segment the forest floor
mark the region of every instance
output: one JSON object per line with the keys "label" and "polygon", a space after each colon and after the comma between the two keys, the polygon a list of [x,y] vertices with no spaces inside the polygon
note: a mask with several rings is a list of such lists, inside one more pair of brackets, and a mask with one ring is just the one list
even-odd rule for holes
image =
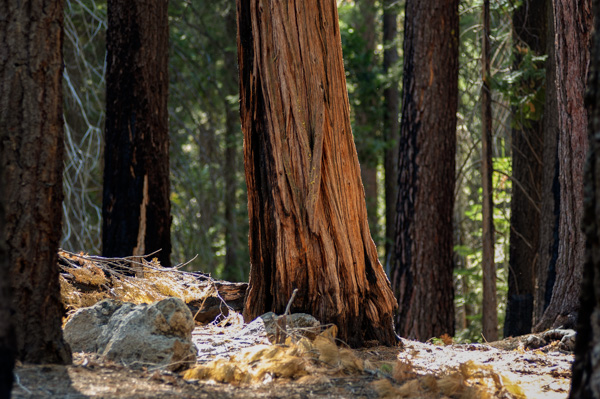
{"label": "forest floor", "polygon": [[[383,398],[387,397],[430,398],[461,397],[476,398],[567,398],[569,389],[573,355],[559,349],[556,342],[536,350],[524,349],[525,337],[517,339],[509,339],[489,344],[435,344],[404,340],[399,347],[375,347],[353,350],[351,354],[363,362],[364,367],[352,368],[321,369],[290,378],[277,378],[277,369],[253,383],[221,383],[208,380],[184,379],[182,374],[161,370],[131,369],[123,365],[104,361],[96,354],[75,353],[71,366],[45,365],[18,365],[15,372],[16,381],[12,398],[289,398]],[[216,330],[214,326],[196,327],[194,338],[199,346],[209,335],[211,344],[227,341],[226,352],[217,356],[225,359],[244,349],[235,350],[235,340],[225,327]],[[199,363],[208,361],[199,356]]]}
{"label": "forest floor", "polygon": [[[454,398],[566,398],[569,392],[573,355],[556,338],[541,334],[508,339],[488,344],[453,344],[450,337],[438,339],[429,344],[402,339],[397,347],[374,346],[352,350],[335,340],[335,327],[322,326],[327,329],[309,339],[288,331],[286,345],[272,345],[265,336],[247,329],[240,316],[230,305],[227,290],[236,287],[229,284],[218,284],[210,278],[171,269],[164,269],[155,263],[126,258],[119,260],[59,252],[61,271],[61,294],[65,305],[72,312],[79,308],[90,306],[106,297],[139,303],[147,303],[175,295],[189,304],[213,296],[230,308],[229,316],[220,324],[197,325],[191,336],[199,352],[193,370],[177,373],[158,368],[134,369],[125,365],[107,361],[95,353],[73,353],[73,364],[68,366],[16,364],[13,398],[257,398]],[[128,265],[143,267],[141,277],[129,277],[114,271],[127,269]]]}

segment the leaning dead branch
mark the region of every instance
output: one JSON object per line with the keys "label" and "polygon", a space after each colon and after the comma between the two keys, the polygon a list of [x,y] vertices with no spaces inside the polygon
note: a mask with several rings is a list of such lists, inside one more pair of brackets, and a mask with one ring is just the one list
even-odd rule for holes
{"label": "leaning dead branch", "polygon": [[155,253],[142,256],[134,256],[119,258],[108,258],[60,250],[58,254],[60,271],[61,294],[65,305],[71,311],[82,307],[91,306],[101,300],[108,298],[136,303],[149,303],[169,297],[178,297],[188,304],[197,317],[203,310],[208,299],[213,297],[212,306],[218,305],[218,312],[213,318],[220,314],[224,317],[235,312],[220,293],[219,288],[224,285],[215,280],[209,275],[197,272],[188,272],[179,270],[194,259],[171,268],[162,267],[156,258],[151,258]]}

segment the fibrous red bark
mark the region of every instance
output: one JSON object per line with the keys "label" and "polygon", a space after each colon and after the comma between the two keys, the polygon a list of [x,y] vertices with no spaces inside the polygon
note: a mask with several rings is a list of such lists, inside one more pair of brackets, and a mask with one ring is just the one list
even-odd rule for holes
{"label": "fibrous red bark", "polygon": [[377,257],[377,252],[369,231],[359,165],[352,136],[336,4],[334,0],[292,0],[284,2],[269,0],[238,0],[238,54],[240,74],[241,117],[244,134],[244,148],[250,224],[249,240],[251,261],[250,283],[245,304],[244,319],[250,320],[267,311],[283,313],[294,289],[299,289],[291,310],[309,312],[323,323],[335,323],[339,328],[340,338],[354,347],[372,339],[388,345],[395,344],[392,316],[396,304],[387,279]]}

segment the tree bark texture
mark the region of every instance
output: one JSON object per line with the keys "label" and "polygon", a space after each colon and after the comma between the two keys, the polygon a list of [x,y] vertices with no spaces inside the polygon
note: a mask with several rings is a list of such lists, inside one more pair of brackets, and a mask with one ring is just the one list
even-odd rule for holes
{"label": "tree bark texture", "polygon": [[359,346],[367,340],[376,340],[387,345],[394,345],[393,315],[396,305],[388,280],[378,260],[376,248],[370,235],[358,161],[351,131],[336,2],[332,0],[293,0],[282,2],[267,0],[238,0],[238,54],[240,73],[241,118],[244,135],[244,152],[250,224],[249,240],[251,263],[249,286],[243,317],[248,321],[268,311],[283,313],[294,289],[299,290],[291,309],[312,314],[323,323],[335,323],[339,329],[339,337],[352,346]]}
{"label": "tree bark texture", "polygon": [[580,226],[583,214],[583,168],[587,145],[587,114],[584,104],[584,96],[589,63],[589,46],[592,27],[591,0],[585,0],[574,2],[567,0],[554,0],[554,14],[556,42],[556,83],[558,98],[558,112],[559,128],[558,146],[560,202],[558,256],[556,267],[556,280],[549,305],[534,330],[539,331],[552,327],[573,325],[576,318],[584,258],[584,236]]}
{"label": "tree bark texture", "polygon": [[396,235],[396,204],[398,196],[398,180],[399,106],[399,83],[394,71],[399,59],[397,47],[397,13],[395,7],[395,0],[384,0],[383,5],[383,41],[384,45],[383,62],[383,70],[390,80],[383,93],[384,98],[383,134],[386,145],[384,157],[385,181],[385,218],[386,222],[385,241],[385,248],[386,270],[389,276],[389,265],[394,252],[394,243]]}
{"label": "tree bark texture", "polygon": [[444,334],[454,335],[453,272],[453,231],[452,214],[454,199],[458,62],[458,1],[424,1],[406,0],[404,51],[403,95],[399,150],[399,182],[397,232],[392,272],[392,283],[399,306],[396,322],[397,332],[404,337],[423,340]]}
{"label": "tree bark texture", "polygon": [[593,0],[595,30],[591,52],[591,68],[589,76],[586,98],[588,121],[589,152],[585,166],[584,197],[584,209],[583,228],[586,242],[585,257],[581,290],[581,303],[577,323],[577,332],[571,391],[569,397],[573,399],[586,398],[600,398],[600,359],[597,354],[600,350],[600,209],[598,205],[600,201],[600,0]]}
{"label": "tree bark texture", "polygon": [[546,68],[546,91],[543,120],[543,149],[542,153],[543,173],[541,184],[540,228],[538,250],[538,258],[536,263],[534,308],[532,324],[534,326],[539,322],[550,301],[552,291],[556,278],[556,263],[558,256],[558,226],[560,202],[560,189],[558,179],[558,113],[557,88],[555,83],[556,77],[556,69],[554,23],[554,14],[552,5],[550,2],[547,6],[547,20],[546,51],[547,55]]}
{"label": "tree bark texture", "polygon": [[[543,178],[543,120],[517,120],[518,112],[514,112],[512,135],[512,178],[514,182],[511,206],[510,254],[506,314],[504,326],[504,337],[520,336],[531,332],[535,289],[535,273],[540,233],[541,185]],[[519,70],[524,56],[523,51],[531,51],[536,56],[543,56],[546,51],[546,19],[541,17],[547,15],[546,5],[548,0],[529,0],[520,5],[513,13],[514,60],[514,69]],[[529,88],[524,90],[541,90],[540,83],[532,80],[520,84]],[[544,103],[532,104],[536,108],[542,108]]]}
{"label": "tree bark texture", "polygon": [[12,284],[17,357],[22,361],[33,363],[71,363],[71,351],[62,338],[61,321],[64,311],[60,297],[57,261],[57,252],[61,234],[63,153],[62,74],[63,2],[46,0],[26,5],[13,0],[0,3],[0,105],[0,133],[2,181],[2,199],[6,212],[2,240],[6,240],[8,248],[1,261],[9,264]]}
{"label": "tree bark texture", "polygon": [[[5,209],[7,202],[5,196],[0,196],[0,398],[10,398],[10,395],[13,383],[13,370],[15,362],[15,356],[16,340],[13,322],[14,313],[12,305],[13,298],[10,275],[10,267],[9,256],[6,239],[5,224]],[[3,177],[4,164],[0,161],[0,192],[4,193],[7,192],[7,187]],[[3,145],[4,137],[0,131],[0,159],[3,159],[3,154],[5,149]],[[6,32],[6,24],[0,23],[0,39],[4,39]],[[4,40],[0,40],[0,49],[4,42]],[[0,11],[4,11],[1,6]]]}
{"label": "tree bark texture", "polygon": [[167,100],[168,92],[168,37],[167,0],[146,1],[138,0],[109,0],[108,4],[105,151],[104,187],[103,196],[103,227],[102,240],[104,257],[142,255],[161,250],[155,255],[163,266],[170,266],[171,244],[170,240],[169,163],[169,145]]}
{"label": "tree bark texture", "polygon": [[493,192],[492,177],[493,173],[492,150],[492,103],[490,83],[490,9],[489,0],[484,0],[483,15],[482,78],[483,82],[481,94],[482,118],[482,164],[481,168],[482,182],[482,246],[483,289],[482,312],[482,335],[488,341],[496,341],[498,336],[497,300],[496,291],[495,244],[495,236],[493,214]]}

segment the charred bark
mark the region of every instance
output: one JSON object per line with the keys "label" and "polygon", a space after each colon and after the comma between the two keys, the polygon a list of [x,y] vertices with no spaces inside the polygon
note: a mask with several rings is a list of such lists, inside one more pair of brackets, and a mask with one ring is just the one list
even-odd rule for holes
{"label": "charred bark", "polygon": [[396,342],[392,320],[396,304],[370,235],[358,161],[351,130],[336,4],[334,0],[292,0],[285,2],[266,0],[238,0],[238,55],[240,71],[241,118],[244,135],[244,153],[250,224],[249,240],[251,263],[249,287],[243,317],[248,321],[268,311],[283,313],[294,289],[299,289],[291,310],[310,313],[323,323],[336,323],[340,338],[353,346],[359,346],[367,340],[377,340],[383,344],[392,345]]}
{"label": "charred bark", "polygon": [[[62,206],[63,134],[62,103],[62,74],[63,2],[46,0],[35,6],[25,6],[19,1],[4,1],[0,6],[0,68],[0,133],[2,181],[2,201],[5,207],[5,221],[1,240],[7,243],[6,253],[1,257],[3,274],[10,275],[12,289],[17,356],[21,361],[35,363],[71,363],[71,351],[62,338],[61,321],[64,311],[60,297],[57,262],[57,254],[61,231]],[[8,345],[6,340],[11,334],[3,336],[0,345]],[[3,303],[3,313],[6,314],[7,303]],[[0,315],[1,324],[7,320]],[[7,280],[2,276],[2,286]],[[7,287],[0,289],[4,295]]]}
{"label": "charred bark", "polygon": [[550,302],[540,321],[535,327],[536,332],[552,327],[573,325],[576,318],[584,258],[584,235],[580,228],[583,212],[583,168],[587,145],[587,114],[584,104],[584,96],[589,63],[589,46],[592,27],[591,0],[584,0],[576,3],[566,0],[554,0],[556,68],[556,87],[558,98],[558,119],[559,123],[558,150],[560,197],[558,256],[556,264],[556,279]]}
{"label": "charred bark", "polygon": [[560,205],[560,186],[558,180],[558,112],[556,80],[556,63],[554,45],[555,44],[553,7],[548,3],[547,10],[547,25],[546,48],[547,55],[546,68],[546,91],[543,121],[543,173],[541,183],[540,229],[538,250],[535,274],[535,292],[533,318],[532,325],[535,326],[540,320],[550,301],[556,277],[556,263],[558,256],[558,225]]}
{"label": "charred bark", "polygon": [[399,334],[404,337],[423,340],[444,334],[454,335],[453,272],[453,239],[452,216],[455,180],[456,117],[458,98],[458,1],[454,0],[444,2],[407,0],[406,7],[404,50],[403,96],[399,151],[399,193],[397,201],[398,219],[392,273],[392,284],[400,307],[395,323]]}
{"label": "charred bark", "polygon": [[600,213],[598,206],[600,202],[600,50],[600,0],[593,0],[594,25],[595,29],[591,51],[591,68],[589,76],[586,98],[588,121],[589,152],[585,166],[584,197],[584,211],[583,228],[586,240],[585,259],[581,292],[581,303],[577,323],[577,332],[571,391],[569,397],[573,399],[586,398],[600,398],[600,365],[597,354],[600,349]]}
{"label": "charred bark", "polygon": [[163,266],[170,266],[170,227],[171,223],[169,193],[169,146],[167,101],[168,91],[168,37],[167,0],[147,1],[109,0],[108,5],[105,150],[103,205],[103,231],[102,236],[103,256],[118,257],[146,254],[161,250],[155,255]]}

